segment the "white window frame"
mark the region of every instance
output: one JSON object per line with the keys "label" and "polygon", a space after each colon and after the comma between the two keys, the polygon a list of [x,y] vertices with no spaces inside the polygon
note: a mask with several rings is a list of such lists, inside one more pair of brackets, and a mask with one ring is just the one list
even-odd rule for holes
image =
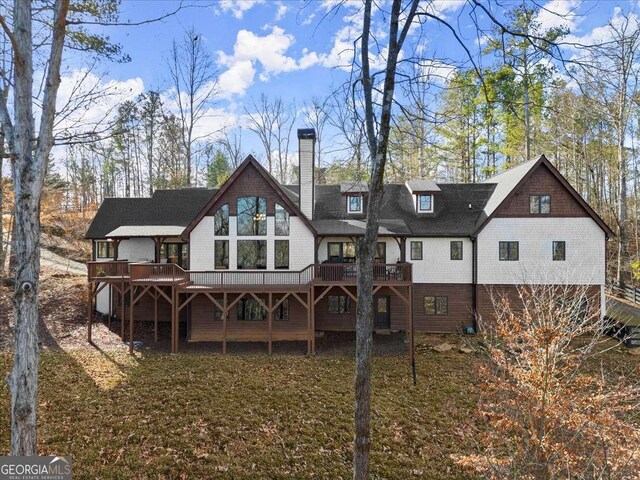
{"label": "white window frame", "polygon": [[[422,194],[416,194],[416,211],[419,213],[433,213],[434,209],[434,195],[432,194],[428,194],[424,193]],[[425,210],[421,209],[420,204],[420,197],[422,197],[423,196],[427,196],[431,197],[431,208],[427,210]]]}
{"label": "white window frame", "polygon": [[[347,213],[363,213],[363,203],[364,203],[362,195],[347,195],[346,200],[346,205]],[[353,197],[359,197],[360,199],[360,209],[358,210],[351,210],[350,205],[351,207],[350,199]]]}

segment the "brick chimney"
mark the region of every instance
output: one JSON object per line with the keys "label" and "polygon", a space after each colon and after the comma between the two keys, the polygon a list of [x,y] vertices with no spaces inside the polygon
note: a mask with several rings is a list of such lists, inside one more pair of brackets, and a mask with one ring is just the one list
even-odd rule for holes
{"label": "brick chimney", "polygon": [[309,220],[313,220],[313,213],[315,201],[315,181],[314,177],[315,155],[315,142],[316,136],[314,128],[308,129],[298,129],[299,151],[299,205],[302,212]]}

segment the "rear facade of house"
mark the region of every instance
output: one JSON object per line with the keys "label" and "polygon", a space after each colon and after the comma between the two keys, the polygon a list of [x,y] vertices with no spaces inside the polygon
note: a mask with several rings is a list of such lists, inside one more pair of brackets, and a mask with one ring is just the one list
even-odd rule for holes
{"label": "rear facade of house", "polygon": [[[227,341],[265,341],[270,349],[275,341],[307,341],[309,353],[315,350],[316,331],[354,331],[357,275],[356,243],[364,234],[368,192],[367,183],[353,181],[334,186],[315,183],[315,135],[312,129],[299,130],[299,184],[281,186],[253,157],[248,157],[219,189],[158,190],[149,198],[108,198],[101,205],[86,235],[93,243],[93,258],[89,265],[90,310],[124,319],[120,335],[134,339],[136,325],[143,321],[157,323],[171,322],[172,350],[177,352],[180,335],[191,341],[220,341],[225,352]],[[489,320],[494,312],[492,298],[502,295],[517,301],[519,287],[529,284],[586,287],[592,308],[603,310],[607,238],[614,234],[545,157],[538,158],[477,184],[444,184],[422,179],[385,185],[374,271],[374,330],[380,332],[406,331],[445,332],[476,331],[479,320]]]}

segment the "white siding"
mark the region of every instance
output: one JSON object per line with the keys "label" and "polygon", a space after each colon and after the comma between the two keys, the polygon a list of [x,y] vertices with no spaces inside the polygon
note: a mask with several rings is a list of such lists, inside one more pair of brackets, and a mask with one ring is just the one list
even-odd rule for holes
{"label": "white siding", "polygon": [[[478,236],[478,284],[512,284],[525,283],[586,285],[591,284],[605,284],[605,235],[601,228],[589,217],[578,218],[493,218]],[[499,241],[519,241],[519,261],[499,261]],[[566,261],[552,261],[552,241],[566,241]]]}
{"label": "white siding", "polygon": [[[383,242],[386,243],[386,263],[397,263],[400,259],[400,249],[398,243],[394,238],[384,237],[379,237],[379,242]],[[347,242],[353,242],[352,238],[348,237],[326,237],[321,241],[318,253],[318,259],[320,264],[328,259],[328,243],[338,242],[342,243]]]}
{"label": "white siding", "polygon": [[290,228],[290,243],[289,247],[290,251],[290,270],[301,270],[314,263],[315,254],[314,249],[315,243],[315,239],[313,234],[302,220],[298,217],[290,217],[291,221]]}
{"label": "white siding", "polygon": [[[109,313],[109,290],[112,286],[108,285],[99,292],[96,297],[96,302],[95,307],[98,312],[104,314]],[[98,284],[98,288],[103,284]]]}
{"label": "white siding", "polygon": [[[472,242],[467,238],[407,238],[406,245],[406,261],[413,264],[413,283],[449,283],[468,284],[472,283]],[[450,251],[450,241],[463,241],[463,260],[451,260]],[[423,245],[423,260],[411,260],[411,241],[421,241]]]}
{"label": "white siding", "polygon": [[190,234],[189,250],[190,256],[190,270],[213,270],[214,266],[214,216],[205,216],[194,228]]}
{"label": "white siding", "polygon": [[149,261],[153,262],[155,257],[155,245],[153,240],[149,238],[133,238],[129,239],[125,239],[120,242],[118,252],[118,259],[125,259],[129,262],[138,262]]}
{"label": "white siding", "polygon": [[314,262],[314,238],[313,234],[299,217],[290,216],[290,236],[275,236],[274,216],[267,217],[267,236],[237,236],[237,223],[235,215],[229,217],[229,236],[214,236],[214,218],[207,216],[192,230],[190,238],[190,251],[191,255],[190,270],[199,270],[210,271],[214,270],[214,240],[229,240],[229,270],[237,270],[237,240],[267,240],[267,270],[274,270],[274,256],[275,240],[289,240],[289,271],[295,271],[302,270]]}

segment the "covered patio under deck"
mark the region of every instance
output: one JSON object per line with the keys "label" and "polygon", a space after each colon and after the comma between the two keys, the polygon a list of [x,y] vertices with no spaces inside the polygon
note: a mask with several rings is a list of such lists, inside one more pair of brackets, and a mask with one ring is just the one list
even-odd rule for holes
{"label": "covered patio under deck", "polygon": [[[273,341],[306,341],[308,354],[315,353],[315,331],[324,329],[315,324],[319,305],[333,291],[343,292],[355,305],[357,273],[355,264],[314,264],[298,272],[282,271],[187,271],[174,264],[112,262],[89,262],[89,312],[93,313],[93,301],[98,292],[109,284],[120,296],[121,335],[125,340],[125,320],[129,321],[129,350],[133,353],[136,321],[141,312],[137,307],[145,297],[153,298],[153,317],[144,309],[143,320],[153,319],[156,342],[158,329],[158,301],[164,302],[169,306],[171,327],[171,351],[177,354],[179,346],[180,324],[187,323],[187,341],[221,341],[223,354],[227,352],[227,342],[267,342],[269,354],[273,349]],[[404,305],[400,323],[396,320],[394,330],[407,330],[411,340],[413,333],[412,315],[411,264],[377,264],[374,268],[374,296],[392,297],[394,302]],[[129,293],[128,312],[125,310],[125,297]],[[91,324],[87,331],[91,343]],[[243,314],[237,312],[241,305]],[[349,328],[337,328],[343,331]]]}

